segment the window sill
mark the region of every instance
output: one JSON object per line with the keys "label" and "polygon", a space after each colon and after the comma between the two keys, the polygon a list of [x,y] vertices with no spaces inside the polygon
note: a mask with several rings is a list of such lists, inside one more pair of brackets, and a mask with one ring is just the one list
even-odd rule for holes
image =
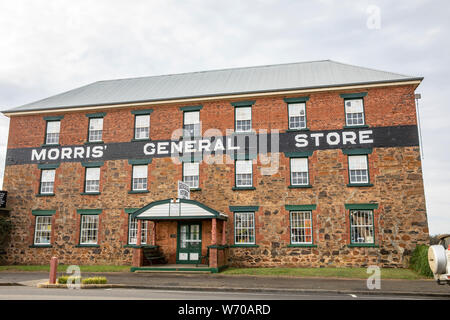
{"label": "window sill", "polygon": [[139,246],[134,244],[126,244],[128,245],[124,245],[123,248],[157,248],[160,246],[156,245],[149,245],[143,244]]}
{"label": "window sill", "polygon": [[203,136],[180,136],[179,140],[199,140],[203,138]]}
{"label": "window sill", "polygon": [[98,144],[104,144],[104,141],[88,141],[84,143],[85,145]]}
{"label": "window sill", "polygon": [[127,194],[134,194],[145,193],[149,193],[149,191],[147,190],[132,190],[127,192],[129,193]]}
{"label": "window sill", "polygon": [[99,195],[102,193],[98,192],[84,192],[80,193],[80,195]]}
{"label": "window sill", "polygon": [[346,125],[342,128],[345,129],[352,129],[365,128],[369,128],[369,126],[367,125],[354,125],[348,126]]}
{"label": "window sill", "polygon": [[312,188],[312,185],[289,185],[288,187],[289,189],[302,188]]}
{"label": "window sill", "polygon": [[76,248],[91,247],[100,247],[100,245],[96,244],[79,244],[75,246]]}
{"label": "window sill", "polygon": [[51,194],[37,194],[34,196],[39,197],[54,196],[56,195],[53,193]]}
{"label": "window sill", "polygon": [[233,187],[232,189],[233,191],[246,190],[254,190],[257,188],[253,187]]}
{"label": "window sill", "polygon": [[284,132],[299,132],[306,131],[310,131],[310,129],[308,128],[301,128],[297,129],[288,129]]}
{"label": "window sill", "polygon": [[350,183],[346,185],[348,186],[346,187],[372,187],[373,185],[374,184],[368,183],[360,184],[354,183]]}
{"label": "window sill", "polygon": [[231,134],[234,135],[256,135],[256,133],[253,129],[250,131],[239,131],[237,132],[235,131]]}
{"label": "window sill", "polygon": [[149,138],[145,138],[139,139],[134,138],[130,141],[133,142],[148,141],[153,141]]}
{"label": "window sill", "polygon": [[228,246],[231,248],[254,248],[259,247],[259,245],[253,244],[235,244],[233,245]]}
{"label": "window sill", "polygon": [[35,245],[30,245],[29,248],[52,248],[52,245],[43,245],[33,244]]}
{"label": "window sill", "polygon": [[373,244],[348,244],[347,247],[368,247],[379,248],[379,245]]}
{"label": "window sill", "polygon": [[202,189],[200,188],[192,188],[189,190],[193,192],[198,191],[202,191]]}
{"label": "window sill", "polygon": [[59,142],[58,144],[42,144],[41,147],[59,147],[60,146]]}
{"label": "window sill", "polygon": [[314,248],[318,246],[314,244],[290,244],[286,246],[289,248],[297,247],[304,248]]}

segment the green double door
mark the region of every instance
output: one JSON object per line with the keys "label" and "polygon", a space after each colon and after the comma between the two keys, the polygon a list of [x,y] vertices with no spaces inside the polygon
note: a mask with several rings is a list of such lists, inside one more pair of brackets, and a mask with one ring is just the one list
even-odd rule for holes
{"label": "green double door", "polygon": [[195,264],[200,262],[201,252],[201,223],[189,223],[179,222],[178,225],[177,255],[177,263],[184,264]]}

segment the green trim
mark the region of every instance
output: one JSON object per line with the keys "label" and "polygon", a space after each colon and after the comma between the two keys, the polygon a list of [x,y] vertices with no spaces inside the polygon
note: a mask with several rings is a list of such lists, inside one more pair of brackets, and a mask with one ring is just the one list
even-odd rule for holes
{"label": "green trim", "polygon": [[289,248],[297,248],[295,247],[304,248],[314,248],[318,246],[315,244],[290,244],[286,246]]}
{"label": "green trim", "polygon": [[130,214],[134,213],[136,211],[140,209],[138,208],[124,208],[125,213]]}
{"label": "green trim", "polygon": [[130,190],[129,192],[128,190],[128,194],[137,194],[148,193],[151,191],[145,190]]}
{"label": "green trim", "polygon": [[29,248],[51,248],[54,246],[46,244],[44,245],[32,244],[34,245],[30,245]]}
{"label": "green trim", "polygon": [[102,209],[77,209],[77,213],[81,215],[98,215],[102,213]]}
{"label": "green trim", "polygon": [[302,158],[312,156],[314,151],[312,150],[308,151],[298,152],[284,152],[285,157],[294,158]]}
{"label": "green trim", "polygon": [[193,111],[199,111],[204,107],[201,105],[197,105],[195,106],[188,106],[180,107],[179,110],[184,111],[188,111],[186,112]]}
{"label": "green trim", "polygon": [[375,244],[358,244],[354,243],[356,244],[348,244],[347,247],[368,247],[379,248],[379,245]]}
{"label": "green trim", "polygon": [[243,153],[230,153],[229,155],[232,160],[252,160],[257,158],[257,153]]}
{"label": "green trim", "polygon": [[60,163],[56,163],[58,164],[38,164],[38,169],[44,170],[57,169],[60,165]]}
{"label": "green trim", "polygon": [[363,98],[367,96],[367,92],[360,92],[358,93],[354,93],[340,94],[340,97],[344,99],[354,99]]}
{"label": "green trim", "polygon": [[301,97],[286,98],[282,99],[288,104],[291,103],[304,103],[308,101],[309,100],[309,96],[303,96]]}
{"label": "green trim", "polygon": [[350,210],[369,210],[378,209],[378,203],[361,203],[359,204],[345,204],[345,209]]}
{"label": "green trim", "polygon": [[203,154],[196,153],[193,153],[189,154],[183,154],[182,156],[178,156],[178,160],[182,162],[188,162],[190,163],[199,162],[203,160]]}
{"label": "green trim", "polygon": [[85,247],[83,248],[96,247],[100,247],[100,245],[96,244],[80,244],[73,246],[77,248],[81,248]]}
{"label": "green trim", "polygon": [[343,154],[348,155],[365,155],[370,154],[373,152],[373,148],[361,148],[357,149],[342,149]]}
{"label": "green trim", "polygon": [[255,244],[235,244],[228,246],[231,248],[255,248],[260,246],[256,244]]}
{"label": "green trim", "polygon": [[40,146],[42,147],[57,147],[61,146],[59,143],[55,144],[47,144],[45,143]]}
{"label": "green trim", "polygon": [[147,158],[149,159],[128,159],[128,164],[133,165],[147,165],[151,163],[152,163],[152,158]]}
{"label": "green trim", "polygon": [[288,129],[284,132],[299,132],[306,131],[310,131],[310,129],[308,128],[301,128],[297,129]]}
{"label": "green trim", "polygon": [[59,121],[63,119],[64,117],[64,115],[59,115],[61,116],[46,116],[42,118],[46,121]]}
{"label": "green trim", "polygon": [[317,206],[316,204],[312,204],[308,205],[285,205],[285,209],[289,211],[303,211],[301,210],[309,211],[316,210]]}
{"label": "green trim", "polygon": [[91,118],[102,118],[106,116],[106,112],[101,112],[97,113],[92,113],[86,114],[86,117]]}
{"label": "green trim", "polygon": [[128,244],[121,246],[124,248],[137,248],[135,249],[142,248],[157,248],[160,246],[156,245],[149,245],[143,244],[139,246],[134,244]]}
{"label": "green trim", "polygon": [[232,186],[232,191],[247,190],[254,190],[257,188],[255,187],[238,187],[234,186],[233,188]]}
{"label": "green trim", "polygon": [[354,129],[365,128],[369,128],[369,126],[365,124],[363,125],[354,125],[350,126],[346,125],[343,126],[343,129]]}
{"label": "green trim", "polygon": [[374,185],[371,183],[351,183],[347,184],[347,187],[371,187]]}
{"label": "green trim", "polygon": [[100,144],[104,144],[104,141],[87,141],[83,143],[86,145]]}
{"label": "green trim", "polygon": [[254,103],[255,105],[255,100],[248,100],[246,101],[231,102],[230,104],[234,107],[252,107]]}
{"label": "green trim", "polygon": [[153,109],[144,109],[142,110],[132,110],[131,113],[135,115],[150,115],[153,111]]}
{"label": "green trim", "polygon": [[81,162],[81,165],[84,167],[89,168],[96,167],[100,167],[104,165],[104,164],[103,160],[102,162]]}
{"label": "green trim", "polygon": [[209,248],[210,248],[222,250],[227,248],[230,246],[226,245],[210,245],[206,247]]}
{"label": "green trim", "polygon": [[305,188],[312,188],[313,186],[309,184],[307,185],[289,185],[288,188],[290,189]]}
{"label": "green trim", "polygon": [[56,210],[32,210],[32,215],[35,216],[50,216],[55,214],[56,212]]}
{"label": "green trim", "polygon": [[130,142],[136,142],[149,141],[153,141],[149,138],[145,138],[139,139],[134,138],[130,140],[132,141]]}
{"label": "green trim", "polygon": [[[176,263],[179,264],[192,264],[201,263],[202,251],[203,240],[202,233],[202,223],[201,221],[199,222],[192,222],[188,223],[184,222],[178,222],[177,225],[177,238],[176,259]],[[188,243],[187,248],[181,248],[180,245],[181,238],[180,234],[180,230],[182,225],[186,225],[187,227],[188,232],[190,235],[191,226],[194,225],[198,225],[199,227],[199,236],[200,244],[198,248],[192,248]],[[198,255],[198,259],[196,260],[179,260],[179,256],[181,250],[182,253],[188,253],[189,257],[191,252],[192,253],[197,253]]]}
{"label": "green trim", "polygon": [[80,193],[80,195],[99,195],[102,193],[100,192],[84,192]]}
{"label": "green trim", "polygon": [[42,197],[51,196],[55,196],[55,194],[54,193],[48,194],[43,194],[39,193],[34,196],[38,197]]}
{"label": "green trim", "polygon": [[247,212],[252,211],[250,212],[255,212],[259,210],[259,206],[229,206],[229,210],[233,212]]}
{"label": "green trim", "polygon": [[243,131],[237,132],[235,131],[231,133],[232,134],[228,136],[230,137],[243,136],[255,136],[256,134],[256,133],[252,127],[251,131]]}
{"label": "green trim", "polygon": [[190,190],[191,192],[202,191],[202,188],[191,188]]}

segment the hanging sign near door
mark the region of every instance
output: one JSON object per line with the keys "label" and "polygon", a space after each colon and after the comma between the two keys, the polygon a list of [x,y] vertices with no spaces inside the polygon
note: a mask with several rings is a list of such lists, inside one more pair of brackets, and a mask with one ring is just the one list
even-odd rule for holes
{"label": "hanging sign near door", "polygon": [[181,181],[178,181],[178,198],[181,199],[190,199],[190,189],[189,185]]}

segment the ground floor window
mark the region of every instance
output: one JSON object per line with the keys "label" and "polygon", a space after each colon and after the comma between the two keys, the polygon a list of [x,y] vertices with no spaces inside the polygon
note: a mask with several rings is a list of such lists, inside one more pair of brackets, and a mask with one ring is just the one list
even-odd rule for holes
{"label": "ground floor window", "polygon": [[98,234],[99,216],[97,215],[82,215],[81,217],[80,240],[80,244],[97,244],[98,240]]}
{"label": "ground floor window", "polygon": [[[138,219],[132,219],[131,214],[129,216],[129,222],[128,243],[131,244],[137,244],[138,223]],[[147,243],[148,221],[142,221],[141,236],[141,244],[147,244]]]}
{"label": "ground floor window", "polygon": [[311,211],[291,211],[290,215],[291,237],[291,244],[312,244],[313,242],[312,215]]}
{"label": "ground floor window", "polygon": [[351,244],[374,244],[374,227],[373,210],[351,210],[350,213],[351,240]]}
{"label": "ground floor window", "polygon": [[51,221],[52,217],[50,216],[36,216],[35,228],[34,243],[36,245],[46,245],[50,244],[51,238],[51,227],[52,229]]}
{"label": "ground floor window", "polygon": [[255,244],[255,233],[254,216],[254,212],[235,212],[235,244]]}

